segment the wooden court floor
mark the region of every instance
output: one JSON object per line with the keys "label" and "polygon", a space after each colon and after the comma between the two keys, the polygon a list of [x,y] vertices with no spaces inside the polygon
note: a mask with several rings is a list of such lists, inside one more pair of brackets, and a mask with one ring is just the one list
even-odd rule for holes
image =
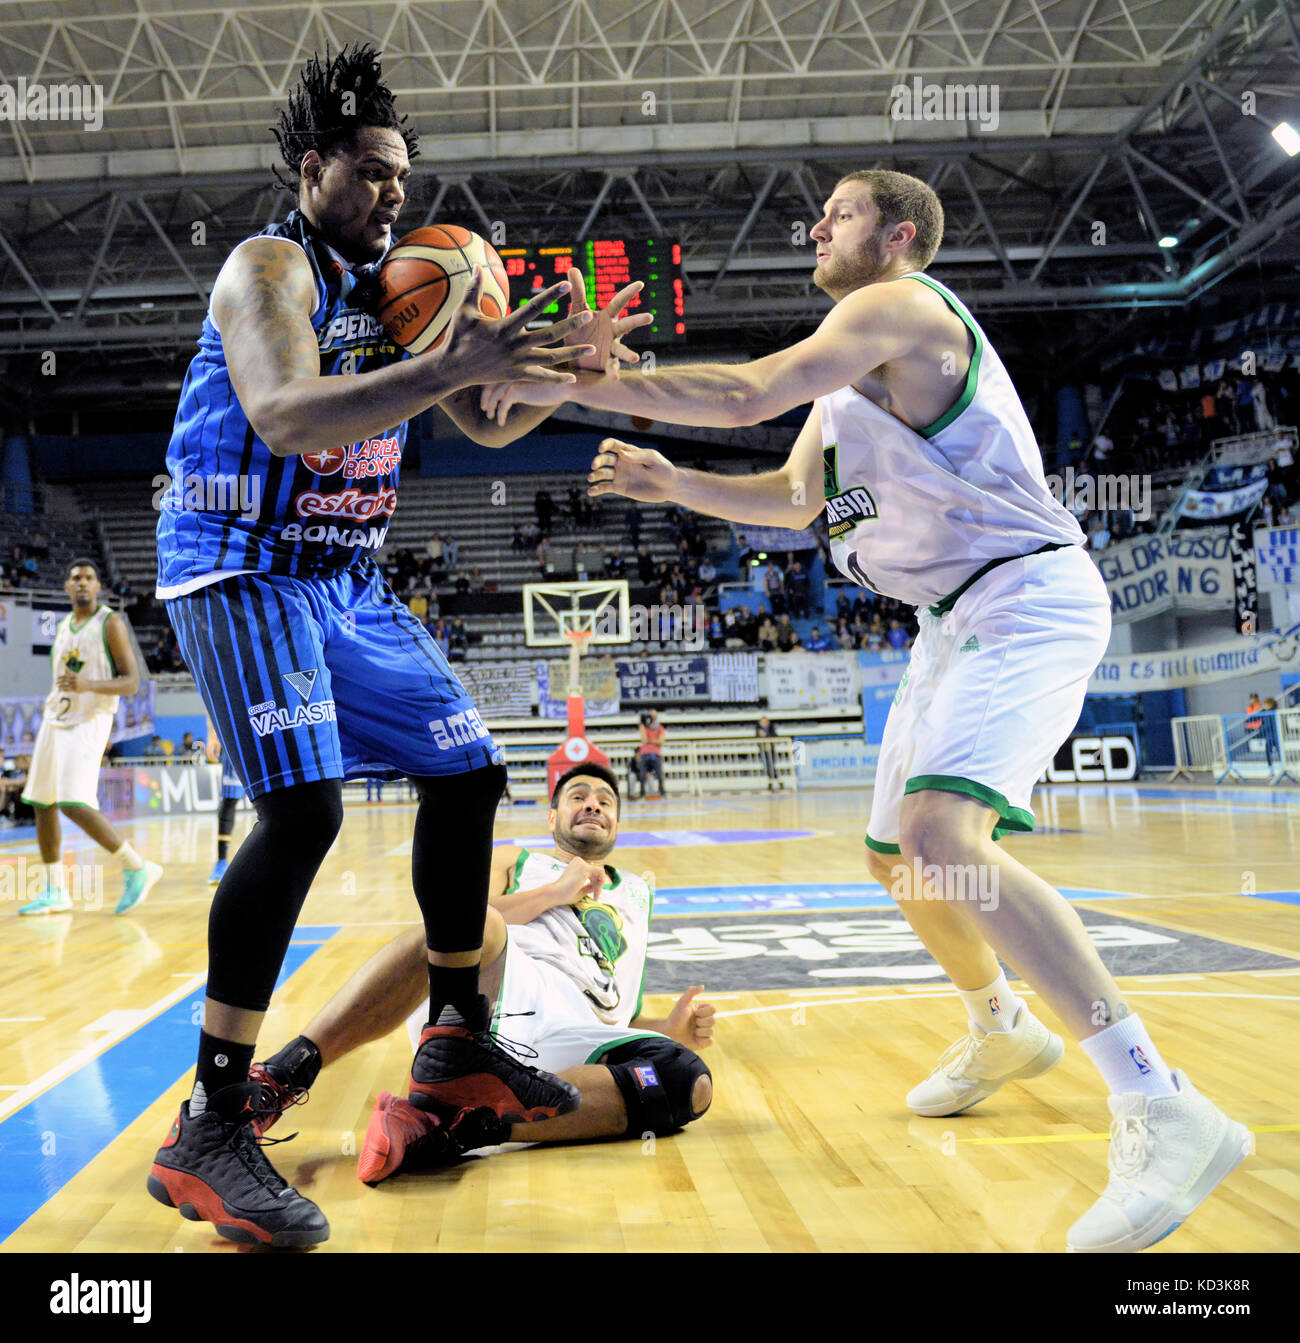
{"label": "wooden court floor", "polygon": [[[1100,1082],[1077,1046],[1047,1077],[1007,1088],[962,1117],[940,1121],[912,1117],[903,1098],[963,1027],[958,1003],[862,866],[867,795],[846,790],[628,804],[615,862],[657,878],[651,987],[669,991],[702,981],[722,1016],[709,1061],[717,1092],[711,1112],[678,1136],[657,1141],[514,1148],[370,1189],[355,1181],[355,1153],[378,1091],[401,1089],[410,1053],[401,1033],[356,1053],[326,1072],[280,1130],[300,1134],[270,1154],[282,1173],[326,1210],[333,1236],[320,1250],[922,1251],[1062,1250],[1066,1231],[1105,1184],[1108,1115]],[[1178,1231],[1151,1252],[1300,1249],[1300,1109],[1295,1064],[1300,1011],[1300,790],[1103,786],[1040,791],[1035,802],[1041,833],[1011,841],[1013,852],[1072,896],[1168,1061],[1256,1133],[1257,1153]],[[166,878],[133,917],[113,917],[119,877],[108,871],[102,908],[39,920],[18,919],[13,898],[0,903],[0,1239],[4,1251],[241,1251],[151,1200],[143,1187],[152,1155],[188,1090],[205,962],[205,927],[216,822],[210,817],[143,819],[121,827],[135,847],[166,865]],[[291,972],[273,999],[261,1054],[292,1037],[351,972],[415,913],[408,877],[412,808],[389,794],[384,806],[353,805],[304,911]],[[545,833],[545,810],[522,806],[500,812],[498,838],[524,841]],[[35,842],[0,833],[0,874],[35,856]],[[91,863],[97,855],[64,830],[70,861]],[[649,1011],[667,1011],[666,992],[648,999]],[[1033,1008],[1060,1029],[1039,998]]]}

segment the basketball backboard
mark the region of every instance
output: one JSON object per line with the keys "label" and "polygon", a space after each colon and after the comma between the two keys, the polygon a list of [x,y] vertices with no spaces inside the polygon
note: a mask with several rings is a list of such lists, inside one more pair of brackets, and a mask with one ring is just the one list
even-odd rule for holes
{"label": "basketball backboard", "polygon": [[526,641],[530,647],[559,647],[566,645],[566,634],[591,630],[590,646],[626,644],[629,640],[629,583],[625,580],[594,580],[582,582],[528,583],[523,588]]}

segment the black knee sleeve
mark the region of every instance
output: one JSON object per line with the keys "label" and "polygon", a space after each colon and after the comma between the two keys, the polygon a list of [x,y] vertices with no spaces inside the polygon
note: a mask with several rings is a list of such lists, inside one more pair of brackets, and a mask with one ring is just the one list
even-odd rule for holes
{"label": "black knee sleeve", "polygon": [[412,883],[425,924],[428,946],[438,952],[458,952],[481,945],[487,908],[495,814],[506,784],[507,773],[504,765],[491,765],[466,773],[444,776],[410,778],[420,798],[412,846]]}
{"label": "black knee sleeve", "polygon": [[213,901],[209,922],[209,966],[208,995],[222,1004],[254,1011],[266,1010],[305,896],[342,823],[342,782],[336,779],[299,784],[262,795],[254,802],[258,820],[235,855]]}
{"label": "black knee sleeve", "polygon": [[691,1050],[665,1037],[654,1036],[635,1040],[608,1053],[599,1061],[609,1068],[623,1097],[628,1116],[627,1137],[643,1137],[647,1132],[662,1137],[672,1133],[699,1117],[693,1110],[691,1100],[695,1084],[701,1076],[711,1077],[710,1070],[700,1057]]}

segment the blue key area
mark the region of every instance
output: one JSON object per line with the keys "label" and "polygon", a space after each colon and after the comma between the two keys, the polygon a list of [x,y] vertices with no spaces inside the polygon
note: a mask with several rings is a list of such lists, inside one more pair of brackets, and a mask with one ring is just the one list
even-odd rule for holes
{"label": "blue key area", "polygon": [[[199,985],[192,993],[0,1122],[0,1243],[7,1238],[100,1153],[194,1063],[198,1040],[193,1003],[202,999],[206,985]],[[301,926],[295,932],[277,983],[278,989],[338,928],[329,926]],[[167,1134],[161,1130],[148,1148],[139,1151],[141,1196],[153,1152]]]}

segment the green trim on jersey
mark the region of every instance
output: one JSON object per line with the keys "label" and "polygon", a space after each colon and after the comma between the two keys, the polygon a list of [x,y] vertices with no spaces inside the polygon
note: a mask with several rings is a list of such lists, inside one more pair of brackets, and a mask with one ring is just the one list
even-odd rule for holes
{"label": "green trim on jersey", "polygon": [[646,885],[649,896],[649,906],[647,912],[647,945],[646,954],[643,963],[643,971],[638,991],[637,1004],[632,1019],[633,1020],[640,1016],[642,1010],[645,980],[648,967],[649,926],[653,916],[654,888],[648,881]]}
{"label": "green trim on jersey", "polygon": [[957,298],[938,282],[926,275],[918,273],[902,277],[919,281],[938,294],[967,328],[974,341],[974,347],[961,394],[955,403],[937,419],[928,425],[916,428],[914,432],[927,439],[932,438],[953,423],[972,401],[976,393],[984,346],[983,337],[973,318]]}
{"label": "green trim on jersey", "polygon": [[929,614],[937,618],[942,618],[950,612],[959,598],[975,583],[989,572],[1006,562],[1069,547],[1072,543],[1047,543],[1025,556],[1012,555],[991,560],[974,573],[961,585],[935,604],[928,607]]}
{"label": "green trim on jersey", "polygon": [[519,889],[519,883],[523,869],[530,855],[529,851],[521,848],[520,854],[514,866],[514,870],[506,890],[505,894],[513,893]]}
{"label": "green trim on jersey", "polygon": [[987,805],[998,813],[999,821],[997,828],[1005,832],[1032,832],[1035,818],[1028,810],[1012,806],[1005,796],[988,786],[959,776],[937,775],[917,775],[907,780],[904,791],[905,795],[927,790],[950,792],[968,796]]}
{"label": "green trim on jersey", "polygon": [[101,626],[101,632],[105,654],[110,668],[115,678],[119,673],[107,639],[107,625],[113,613],[110,607],[108,613]]}
{"label": "green trim on jersey", "polygon": [[628,1043],[647,1038],[669,1038],[661,1036],[659,1032],[641,1031],[601,1044],[584,1061],[587,1066],[598,1063],[603,1056]]}
{"label": "green trim on jersey", "polygon": [[866,847],[876,852],[891,855],[901,855],[901,846],[897,843],[892,843],[875,840],[868,832],[864,840]]}

